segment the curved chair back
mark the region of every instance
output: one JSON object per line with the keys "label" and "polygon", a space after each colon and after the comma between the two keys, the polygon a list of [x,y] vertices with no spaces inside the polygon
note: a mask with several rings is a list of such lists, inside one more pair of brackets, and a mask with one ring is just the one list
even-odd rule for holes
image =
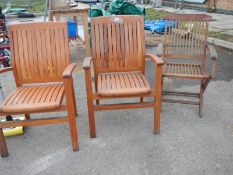
{"label": "curved chair back", "polygon": [[145,64],[144,57],[144,52],[145,48],[144,43],[144,22],[143,17],[139,16],[109,16],[103,17],[92,18],[91,22],[92,38],[92,50],[93,54],[94,66],[95,73],[112,72],[139,71],[144,71]]}
{"label": "curved chair back", "polygon": [[67,27],[65,22],[37,22],[35,23],[29,23],[10,25],[9,28],[9,33],[11,41],[12,65],[13,71],[17,85],[25,84],[30,83],[38,83],[53,82],[62,81],[62,74],[67,65],[70,63],[69,47],[67,31]]}

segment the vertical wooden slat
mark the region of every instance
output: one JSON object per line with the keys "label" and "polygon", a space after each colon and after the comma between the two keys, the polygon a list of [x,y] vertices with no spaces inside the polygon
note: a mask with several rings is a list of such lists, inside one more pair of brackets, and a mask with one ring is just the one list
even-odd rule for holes
{"label": "vertical wooden slat", "polygon": [[116,25],[113,21],[112,26],[112,39],[113,53],[113,60],[114,68],[117,68],[118,67],[117,62],[117,47],[116,32]]}
{"label": "vertical wooden slat", "polygon": [[106,68],[109,68],[109,50],[108,46],[109,48],[108,39],[108,29],[106,24],[103,24],[103,38],[104,36],[103,40],[104,44],[103,42],[104,51],[104,55],[105,59]]}
{"label": "vertical wooden slat", "polygon": [[23,58],[25,61],[25,66],[24,64],[26,75],[27,73],[27,77],[25,78],[31,78],[31,75],[30,71],[31,73],[30,61],[28,53],[29,53],[28,44],[29,44],[27,38],[27,30],[22,30],[22,45],[23,51],[22,49],[23,54]]}
{"label": "vertical wooden slat", "polygon": [[60,43],[60,50],[61,56],[60,60],[57,61],[61,62],[61,70],[60,74],[61,76],[67,64],[66,63],[65,54],[66,56],[65,52],[64,48],[65,50],[65,43],[64,38],[62,41],[61,36],[64,36],[63,29],[61,28],[59,28],[59,35],[60,41],[59,39]]}
{"label": "vertical wooden slat", "polygon": [[119,23],[117,23],[116,26],[116,41],[117,55],[117,65],[118,67],[122,67],[122,63],[121,50],[121,46],[120,37],[121,33]]}
{"label": "vertical wooden slat", "polygon": [[56,59],[53,58],[56,58],[56,52],[55,37],[55,30],[53,29],[49,29],[49,32],[51,45],[50,50],[51,48],[51,63],[52,61],[51,65],[53,65],[53,67],[52,72],[53,76],[59,76],[58,73],[58,65]]}
{"label": "vertical wooden slat", "polygon": [[96,61],[97,62],[95,62],[99,70],[100,67],[101,69],[101,63],[100,48],[100,42],[99,29],[99,25],[97,24],[95,24],[95,44],[96,48],[95,46],[96,52],[96,59],[95,57]]}
{"label": "vertical wooden slat", "polygon": [[130,45],[129,48],[129,52],[128,63],[130,67],[132,67],[136,64],[135,63],[133,56],[133,42],[132,44],[133,38],[133,27],[131,22],[128,22],[128,29],[129,41]]}
{"label": "vertical wooden slat", "polygon": [[104,44],[103,28],[103,24],[99,24],[99,43],[100,53],[101,67],[105,68],[106,66],[106,64],[104,52],[104,46],[105,42]]}
{"label": "vertical wooden slat", "polygon": [[106,24],[108,25],[108,44],[109,52],[108,50],[109,54],[109,68],[113,68],[113,51],[112,36],[112,30],[111,23]]}
{"label": "vertical wooden slat", "polygon": [[124,34],[125,42],[125,58],[126,66],[128,66],[128,62],[130,54],[129,47],[130,47],[129,32],[128,24],[129,23],[125,22],[124,23],[125,36]]}
{"label": "vertical wooden slat", "polygon": [[122,22],[120,25],[120,42],[121,48],[120,46],[121,50],[121,55],[122,63],[122,67],[125,67],[126,63],[126,59],[125,61],[126,58],[126,56],[125,49],[126,51],[125,46],[125,38],[124,29],[124,25]]}
{"label": "vertical wooden slat", "polygon": [[[30,73],[30,75],[33,75],[33,78],[37,78],[37,76],[38,76],[36,71],[35,68],[34,59],[33,48],[32,37],[32,33],[29,29],[29,32],[27,29],[26,34],[26,40],[28,47],[27,46],[28,50],[27,48],[28,54],[28,60],[29,64],[28,64],[30,68],[29,67]],[[29,77],[32,78],[32,76]]]}
{"label": "vertical wooden slat", "polygon": [[136,41],[137,39],[137,45],[135,46],[137,51],[137,53],[135,53],[135,58],[137,58],[137,62],[139,63],[139,67],[140,66],[144,67],[141,65],[142,63],[139,61],[142,60],[143,52],[143,47],[142,42],[143,38],[141,30],[141,22],[139,21],[137,21],[136,25],[133,27],[137,30],[134,32],[137,32],[135,36],[134,37]]}
{"label": "vertical wooden slat", "polygon": [[52,54],[51,49],[52,51],[51,47],[50,34],[50,33],[49,29],[45,29],[45,40],[47,51],[47,58],[48,72],[47,76],[51,78],[55,77],[54,76],[54,72],[53,74],[54,68],[52,61]]}

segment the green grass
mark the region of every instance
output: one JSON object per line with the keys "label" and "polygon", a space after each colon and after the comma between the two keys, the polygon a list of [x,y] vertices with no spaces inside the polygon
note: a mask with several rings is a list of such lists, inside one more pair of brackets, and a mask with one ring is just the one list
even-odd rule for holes
{"label": "green grass", "polygon": [[[11,0],[12,8],[25,8],[28,12],[35,13],[44,12],[45,6],[45,0]],[[3,2],[0,2],[0,6],[1,6],[3,10],[4,9],[6,8],[7,4]]]}
{"label": "green grass", "polygon": [[208,33],[209,37],[211,37],[221,39],[227,41],[233,42],[233,36],[222,32],[217,32],[209,31],[209,35]]}
{"label": "green grass", "polygon": [[170,13],[166,11],[162,10],[156,10],[153,8],[147,8],[146,11],[146,20],[158,20],[164,17],[165,16],[169,15]]}

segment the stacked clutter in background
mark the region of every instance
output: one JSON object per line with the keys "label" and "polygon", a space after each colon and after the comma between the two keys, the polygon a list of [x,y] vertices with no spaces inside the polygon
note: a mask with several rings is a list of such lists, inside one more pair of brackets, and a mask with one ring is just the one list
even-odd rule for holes
{"label": "stacked clutter in background", "polygon": [[6,25],[5,16],[2,12],[1,7],[0,8],[0,68],[3,67],[9,67],[10,65],[10,53],[9,38],[8,38]]}
{"label": "stacked clutter in background", "polygon": [[75,22],[70,20],[70,21],[67,22],[68,37],[69,41],[74,45],[75,45],[77,44],[73,41],[76,41],[77,37],[77,23],[75,23]]}
{"label": "stacked clutter in background", "polygon": [[164,33],[165,31],[165,21],[163,20],[154,20],[150,21],[145,21],[144,23],[144,27],[147,31],[148,30],[152,31],[152,33],[156,32],[157,33]]}
{"label": "stacked clutter in background", "polygon": [[[0,8],[0,68],[5,67],[9,67],[10,65],[10,51],[9,38],[7,34],[7,29],[6,25],[5,16],[2,12],[1,6]],[[24,128],[21,126],[18,127],[4,128],[3,131],[4,136],[12,136],[22,134],[24,133]],[[25,120],[25,117],[23,116],[6,116],[5,118],[1,118],[0,121],[0,122],[4,122],[20,120]],[[2,92],[2,88],[0,84],[0,89]],[[1,97],[3,94],[4,93],[0,93]]]}
{"label": "stacked clutter in background", "polygon": [[[18,127],[4,128],[3,127],[3,132],[4,136],[9,137],[7,136],[11,136],[20,135],[24,133],[24,127],[20,126],[16,126]],[[13,116],[15,117],[10,116],[6,116],[6,118],[1,120],[0,121],[1,122],[16,121],[21,120],[25,120],[25,117],[23,116]]]}
{"label": "stacked clutter in background", "polygon": [[31,13],[27,12],[25,8],[11,8],[11,3],[9,2],[8,1],[6,9],[5,9],[1,12],[6,15],[17,15],[18,18],[30,18],[35,17],[35,15]]}
{"label": "stacked clutter in background", "polygon": [[[166,25],[166,21],[162,19],[161,20],[157,20],[147,21],[144,22],[144,27],[147,31],[148,30],[152,31],[152,33],[157,32],[155,33],[163,34],[165,31]],[[168,21],[167,26],[168,30],[171,26],[172,25],[174,25],[174,23],[172,24],[173,23]]]}
{"label": "stacked clutter in background", "polygon": [[114,15],[139,15],[144,16],[145,14],[145,10],[143,7],[135,5],[135,4],[122,0],[115,0],[110,3],[108,0],[102,0],[101,2],[94,6],[92,6],[90,11],[89,12],[89,17],[107,16]]}

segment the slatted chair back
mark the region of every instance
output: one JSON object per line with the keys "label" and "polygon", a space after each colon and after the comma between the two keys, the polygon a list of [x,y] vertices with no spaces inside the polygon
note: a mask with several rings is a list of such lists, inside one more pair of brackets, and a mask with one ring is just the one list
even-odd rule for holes
{"label": "slatted chair back", "polygon": [[144,22],[143,17],[139,16],[107,16],[109,17],[92,18],[91,22],[92,38],[92,50],[93,54],[94,66],[95,73],[112,72],[138,71],[144,71],[145,64],[144,59],[144,48],[145,50],[144,41]]}
{"label": "slatted chair back", "polygon": [[208,24],[211,17],[207,15],[201,14],[172,14],[165,17],[164,18],[166,21],[166,28],[164,37],[163,48],[163,57],[166,58],[174,58],[189,59],[193,59],[204,60],[206,55],[207,42],[208,32]]}
{"label": "slatted chair back", "polygon": [[22,84],[33,83],[40,83],[62,81],[62,74],[67,65],[70,63],[69,51],[69,47],[66,23],[62,22],[38,22],[34,23],[28,23],[13,25],[9,26],[9,33],[11,41],[12,65],[14,75],[18,86]]}

